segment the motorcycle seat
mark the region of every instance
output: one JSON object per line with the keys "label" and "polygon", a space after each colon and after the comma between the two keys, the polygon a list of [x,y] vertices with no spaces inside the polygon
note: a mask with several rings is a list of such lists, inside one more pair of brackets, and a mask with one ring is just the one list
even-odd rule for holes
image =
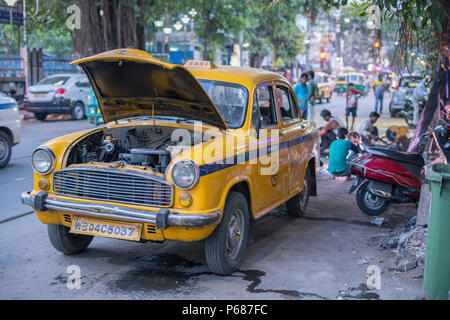
{"label": "motorcycle seat", "polygon": [[425,163],[423,157],[419,153],[413,152],[403,152],[385,148],[377,147],[366,147],[366,151],[371,154],[384,157],[393,159],[398,161],[412,164],[421,167],[423,167]]}

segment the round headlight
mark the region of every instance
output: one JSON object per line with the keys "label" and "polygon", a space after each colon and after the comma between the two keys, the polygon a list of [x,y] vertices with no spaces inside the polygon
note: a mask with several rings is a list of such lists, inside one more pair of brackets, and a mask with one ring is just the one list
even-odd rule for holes
{"label": "round headlight", "polygon": [[55,157],[54,154],[51,149],[50,149],[46,147],[39,147],[33,152],[32,157],[32,166],[35,171],[40,174],[45,174],[49,172],[53,169],[55,161]]}
{"label": "round headlight", "polygon": [[176,187],[183,190],[187,190],[193,188],[197,183],[199,179],[199,170],[197,165],[193,162],[189,160],[181,160],[175,164],[172,170],[172,179]]}

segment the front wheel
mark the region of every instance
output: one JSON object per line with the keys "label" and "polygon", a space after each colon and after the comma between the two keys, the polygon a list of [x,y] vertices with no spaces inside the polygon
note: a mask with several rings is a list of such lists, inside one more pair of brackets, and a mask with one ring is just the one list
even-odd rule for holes
{"label": "front wheel", "polygon": [[44,121],[46,119],[47,115],[48,114],[42,113],[34,113],[34,117],[38,120],[40,121]]}
{"label": "front wheel", "polygon": [[67,255],[70,255],[82,252],[88,247],[94,237],[92,236],[77,234],[73,234],[69,232],[70,228],[60,225],[51,224],[47,226],[48,230],[48,235],[51,243],[55,249]]}
{"label": "front wheel", "polygon": [[2,168],[6,166],[9,162],[11,155],[12,142],[10,137],[4,132],[0,130],[0,168]]}
{"label": "front wheel", "polygon": [[222,219],[220,223],[212,234],[206,239],[205,246],[205,250],[206,260],[210,270],[214,273],[222,275],[229,275],[237,270],[243,258],[248,239],[249,231],[249,210],[247,201],[244,195],[238,192],[231,191],[226,201]]}
{"label": "front wheel", "polygon": [[366,214],[370,216],[377,216],[385,212],[390,202],[386,199],[375,195],[370,192],[368,188],[369,181],[366,181],[361,185],[356,194],[356,201],[360,209]]}

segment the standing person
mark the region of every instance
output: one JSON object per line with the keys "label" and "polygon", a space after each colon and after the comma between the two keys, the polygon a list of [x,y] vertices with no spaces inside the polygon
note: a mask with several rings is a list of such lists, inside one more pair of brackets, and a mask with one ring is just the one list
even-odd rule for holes
{"label": "standing person", "polygon": [[307,115],[307,111],[308,89],[309,89],[307,84],[308,78],[308,74],[306,73],[302,73],[300,83],[297,84],[294,88],[294,92],[298,101],[298,102],[302,116],[303,119],[306,119]]}
{"label": "standing person", "polygon": [[366,144],[371,144],[373,140],[378,140],[378,129],[373,125],[376,123],[380,116],[381,115],[374,111],[369,116],[369,117],[364,120],[357,126],[356,131],[357,132],[358,132],[361,137],[362,141]]}
{"label": "standing person", "polygon": [[314,79],[315,75],[313,71],[309,71],[308,74],[309,80],[308,85],[309,89],[308,100],[308,107],[309,105],[308,112],[308,120],[314,120],[315,114],[316,99],[318,98],[318,87],[317,83]]}
{"label": "standing person", "polygon": [[378,112],[378,104],[379,106],[379,113],[382,114],[384,92],[385,92],[387,88],[387,84],[382,80],[382,76],[380,73],[378,76],[378,80],[375,81],[373,85],[374,95],[375,93],[375,106],[374,108],[375,112]]}
{"label": "standing person", "polygon": [[339,128],[344,128],[343,122],[338,118],[332,116],[330,111],[326,109],[323,109],[320,114],[323,119],[327,122],[323,128],[320,128],[319,135],[321,139],[320,145],[321,149],[327,149],[330,145],[336,138]]}
{"label": "standing person", "polygon": [[370,80],[369,76],[365,79],[364,83],[365,89],[365,95],[367,96],[369,94],[371,86],[370,87],[371,79]]}
{"label": "standing person", "polygon": [[411,98],[411,102],[412,102],[414,107],[413,122],[414,125],[417,125],[420,115],[420,107],[419,103],[423,102],[425,101],[428,94],[428,90],[427,87],[429,79],[429,77],[427,76],[416,86],[413,92],[413,94]]}
{"label": "standing person", "polygon": [[352,117],[352,122],[351,129],[349,130],[353,130],[355,119],[357,115],[357,110],[358,100],[362,95],[362,93],[358,90],[354,89],[354,85],[353,83],[349,83],[348,88],[348,90],[346,94],[346,127],[349,128],[348,121],[349,116],[351,113]]}
{"label": "standing person", "polygon": [[330,146],[329,159],[328,171],[335,177],[347,177],[347,179],[351,179],[351,173],[350,168],[346,161],[350,150],[352,149],[353,143],[348,140],[348,130],[344,128],[339,128],[337,138],[337,140],[333,141]]}

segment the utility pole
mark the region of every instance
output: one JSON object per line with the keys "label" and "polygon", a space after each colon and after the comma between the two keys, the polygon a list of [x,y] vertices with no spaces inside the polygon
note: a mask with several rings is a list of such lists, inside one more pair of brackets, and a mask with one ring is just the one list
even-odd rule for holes
{"label": "utility pole", "polygon": [[27,27],[27,23],[26,4],[26,0],[23,0],[23,20],[24,32],[23,47],[22,54],[24,67],[25,81],[25,89],[27,90],[30,83],[28,82],[30,81],[29,76],[29,69],[28,52],[28,48]]}

